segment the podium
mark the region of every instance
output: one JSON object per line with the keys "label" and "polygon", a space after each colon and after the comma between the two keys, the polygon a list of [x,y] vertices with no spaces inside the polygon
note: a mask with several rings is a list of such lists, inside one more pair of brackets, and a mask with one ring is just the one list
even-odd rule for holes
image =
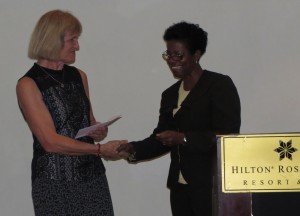
{"label": "podium", "polygon": [[[246,134],[219,136],[217,138],[217,153],[214,159],[213,180],[213,216],[251,216],[253,213],[253,197],[262,193],[267,194],[271,197],[277,193],[284,193],[286,196],[292,192],[294,197],[300,190],[300,133],[291,133],[277,134]],[[294,215],[295,211],[291,207],[285,209],[286,215]],[[272,206],[274,211],[273,216],[282,214],[276,214],[276,206]],[[280,208],[288,203],[284,203]],[[296,215],[300,215],[299,211]],[[258,214],[268,216],[265,214]]]}

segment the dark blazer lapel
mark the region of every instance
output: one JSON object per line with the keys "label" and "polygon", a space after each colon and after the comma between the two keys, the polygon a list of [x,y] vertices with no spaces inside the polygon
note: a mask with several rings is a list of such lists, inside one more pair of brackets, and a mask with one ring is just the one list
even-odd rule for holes
{"label": "dark blazer lapel", "polygon": [[[209,75],[208,74],[209,72],[204,70],[203,74],[202,75],[198,81],[195,86],[190,92],[182,103],[181,106],[181,107],[177,112],[174,117],[175,117],[185,110],[190,108],[193,104],[193,103],[201,98],[201,97],[207,90],[211,84],[211,80]],[[176,94],[178,95],[178,93]],[[178,96],[176,97],[178,98]]]}
{"label": "dark blazer lapel", "polygon": [[173,109],[177,108],[178,96],[178,92],[180,85],[181,82],[179,81],[174,84],[174,85],[169,88],[163,102],[162,107],[166,112],[172,112],[173,110]]}

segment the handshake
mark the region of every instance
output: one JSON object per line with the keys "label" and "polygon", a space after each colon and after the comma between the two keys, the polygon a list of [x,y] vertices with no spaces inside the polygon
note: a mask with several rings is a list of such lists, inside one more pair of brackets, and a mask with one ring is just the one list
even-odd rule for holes
{"label": "handshake", "polygon": [[132,144],[128,143],[128,141],[126,140],[113,140],[101,145],[100,150],[100,156],[107,160],[113,160],[126,159],[134,152]]}
{"label": "handshake", "polygon": [[[126,140],[112,140],[114,141],[109,141],[105,144],[101,144],[100,149],[100,156],[105,159],[108,160],[112,160],[127,159],[133,152],[133,146]],[[108,130],[107,126],[102,126],[104,127],[97,127],[88,133],[87,135],[92,138],[95,142],[99,142],[101,141],[107,136]],[[105,123],[109,125],[120,118],[121,117],[116,117],[116,118]],[[87,128],[86,128],[82,130],[87,130]],[[87,131],[85,131],[81,133],[85,133]],[[92,126],[90,127],[96,127],[94,126],[96,125]],[[82,134],[85,135],[87,134]]]}
{"label": "handshake", "polygon": [[[100,156],[107,160],[113,160],[126,159],[131,156],[132,157],[133,156],[135,151],[134,150],[133,145],[126,140],[113,140],[101,145],[100,148]],[[185,144],[185,134],[180,132],[167,130],[156,134],[155,138],[161,143],[167,147],[171,147],[176,145]],[[97,128],[87,135],[94,139],[94,141],[98,142],[102,140],[107,136],[107,132],[108,132],[107,126],[103,127],[101,127]]]}

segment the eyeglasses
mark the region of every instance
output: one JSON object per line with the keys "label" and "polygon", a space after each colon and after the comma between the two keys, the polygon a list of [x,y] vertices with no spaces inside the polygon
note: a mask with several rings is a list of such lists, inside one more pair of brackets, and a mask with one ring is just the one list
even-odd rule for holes
{"label": "eyeglasses", "polygon": [[177,61],[181,61],[183,59],[184,55],[184,53],[180,52],[175,52],[177,53],[170,54],[166,51],[162,53],[162,58],[166,61],[168,61],[172,59],[172,60]]}

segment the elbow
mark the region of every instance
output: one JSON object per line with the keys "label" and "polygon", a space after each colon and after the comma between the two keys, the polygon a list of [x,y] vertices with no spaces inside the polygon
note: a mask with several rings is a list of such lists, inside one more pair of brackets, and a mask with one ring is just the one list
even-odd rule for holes
{"label": "elbow", "polygon": [[55,147],[53,147],[55,146],[49,143],[45,143],[43,144],[42,145],[44,150],[48,153],[57,153],[57,151]]}
{"label": "elbow", "polygon": [[41,140],[40,142],[44,150],[48,153],[59,153],[59,151],[55,137],[56,136],[49,135],[44,138],[42,139]]}

